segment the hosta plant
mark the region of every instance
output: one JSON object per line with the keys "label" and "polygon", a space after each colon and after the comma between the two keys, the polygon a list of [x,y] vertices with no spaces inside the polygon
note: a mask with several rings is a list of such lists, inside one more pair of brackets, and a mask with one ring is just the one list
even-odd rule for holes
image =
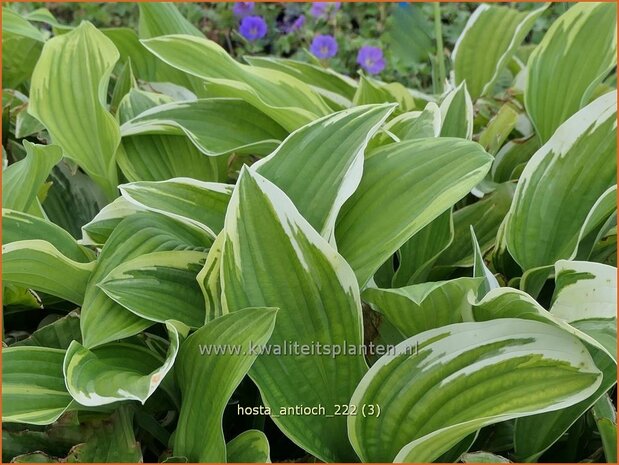
{"label": "hosta plant", "polygon": [[2,361],[3,460],[21,462],[272,462],[457,462],[616,461],[616,173],[617,169],[616,6],[611,3],[575,3],[549,27],[540,43],[532,47],[526,38],[550,5],[529,9],[482,4],[471,14],[453,50],[439,50],[431,60],[448,71],[435,87],[446,91],[433,95],[367,75],[343,76],[323,65],[276,57],[233,57],[180,15],[174,4],[140,3],[139,29],[63,25],[44,9],[21,16],[7,6],[3,11],[3,149],[2,274],[4,323]]}

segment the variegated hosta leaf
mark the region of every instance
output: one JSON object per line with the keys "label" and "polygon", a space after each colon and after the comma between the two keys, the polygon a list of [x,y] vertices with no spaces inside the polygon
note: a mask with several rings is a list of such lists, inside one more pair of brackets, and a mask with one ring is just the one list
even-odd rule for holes
{"label": "variegated hosta leaf", "polygon": [[436,265],[444,267],[469,267],[473,265],[474,252],[471,246],[470,227],[473,226],[478,239],[481,251],[484,254],[493,247],[499,227],[510,207],[516,185],[512,183],[505,183],[498,186],[492,194],[479,201],[459,209],[453,214],[454,239],[450,246],[438,258]]}
{"label": "variegated hosta leaf", "polygon": [[471,224],[470,229],[471,239],[473,247],[473,276],[483,279],[478,291],[478,297],[481,298],[491,291],[491,290],[499,288],[500,286],[496,278],[489,268],[486,265],[473,227]]}
{"label": "variegated hosta leaf", "polygon": [[446,95],[441,103],[440,108],[442,123],[440,137],[455,137],[467,139],[471,139],[473,130],[473,119],[474,115],[472,101],[465,80]]}
{"label": "variegated hosta leaf", "polygon": [[[457,41],[452,54],[455,80],[458,85],[466,79],[467,87],[473,100],[483,95],[491,94],[500,73],[507,65],[509,61],[536,21],[548,5],[543,6],[535,10],[522,12],[510,7],[481,4],[470,16],[462,32]],[[479,47],[483,44],[483,52]]]}
{"label": "variegated hosta leaf", "polygon": [[2,421],[7,423],[14,422],[41,425],[51,424],[59,418],[67,409],[73,400],[66,389],[62,369],[62,365],[65,354],[64,350],[40,347],[9,347],[2,350],[2,401],[3,405],[2,414]]}
{"label": "variegated hosta leaf", "polygon": [[270,463],[270,448],[268,440],[265,434],[259,430],[249,430],[240,434],[226,444],[227,463]]}
{"label": "variegated hosta leaf", "polygon": [[121,133],[122,137],[145,134],[184,135],[204,154],[210,156],[217,156],[231,153],[265,155],[271,152],[288,134],[281,126],[251,105],[239,99],[215,98],[217,99],[203,99],[185,102],[173,102],[148,109],[121,125]]}
{"label": "variegated hosta leaf", "polygon": [[55,247],[58,251],[69,259],[77,262],[86,263],[95,259],[94,255],[90,250],[80,246],[72,236],[60,227],[51,222],[28,214],[13,210],[3,208],[2,213],[2,240],[3,244],[7,244],[15,242],[33,240],[42,240],[48,242]]}
{"label": "variegated hosta leaf", "polygon": [[[507,288],[492,289],[483,299],[473,305],[473,318],[477,321],[495,320],[501,318],[517,318],[535,320],[556,326],[581,339],[586,345],[593,358],[596,365],[603,373],[603,379],[596,391],[579,402],[567,408],[528,417],[517,420],[515,443],[517,457],[521,460],[534,460],[549,447],[602,395],[616,382],[616,319],[614,323],[614,335],[609,339],[615,339],[610,344],[607,336],[600,338],[598,333],[587,334],[587,332],[555,315],[556,312],[561,313],[560,307],[556,307],[553,312],[548,312],[529,295],[519,290]],[[607,307],[604,311],[607,315],[616,312],[616,305]],[[605,326],[607,330],[610,326],[607,319]],[[579,262],[564,262],[571,265]],[[557,269],[562,266],[560,261]],[[586,319],[581,323],[587,323]]]}
{"label": "variegated hosta leaf", "polygon": [[329,68],[325,68],[316,64],[284,58],[255,56],[243,57],[250,65],[263,67],[277,70],[283,72],[292,76],[307,84],[325,99],[341,107],[350,107],[358,85],[356,81],[345,75],[336,72]]}
{"label": "variegated hosta leaf", "polygon": [[[138,31],[140,39],[145,39],[172,34],[185,34],[200,38],[205,36],[181,14],[174,3],[166,2],[155,2],[147,4],[139,4],[139,18]],[[149,80],[165,83],[173,83],[187,89],[200,96],[204,96],[204,81],[196,77],[183,72],[155,58],[155,79]],[[142,49],[146,49],[140,44]]]}
{"label": "variegated hosta leaf", "polygon": [[153,351],[144,346],[130,343],[114,342],[90,350],[74,340],[67,350],[63,365],[63,370],[67,388],[72,397],[81,405],[94,407],[113,403],[118,401],[137,400],[143,404],[153,394],[173,365],[179,349],[181,333],[187,333],[187,328],[175,321],[167,320],[166,327],[171,340],[164,361]]}
{"label": "variegated hosta leaf", "polygon": [[141,38],[150,38],[173,33],[178,34],[186,34],[198,37],[203,37],[203,34],[184,17],[180,13],[174,4],[161,2],[162,3],[140,5],[139,25],[138,26]]}
{"label": "variegated hosta leaf", "polygon": [[102,246],[107,240],[114,230],[123,219],[139,211],[145,211],[145,209],[134,204],[122,197],[120,197],[104,207],[91,221],[82,226],[82,238],[79,242],[84,245]]}
{"label": "variegated hosta leaf", "polygon": [[379,131],[369,144],[369,149],[375,149],[383,145],[407,140],[439,136],[441,129],[441,116],[439,108],[434,102],[429,102],[426,106],[423,111],[413,111],[404,113],[392,119],[384,125],[381,131]]}
{"label": "variegated hosta leaf", "polygon": [[[524,117],[512,103],[505,103],[500,107],[498,111],[487,124],[486,128],[481,131],[478,141],[490,154],[496,154],[515,127],[520,117]],[[492,181],[488,178],[488,182]]]}
{"label": "variegated hosta leaf", "polygon": [[617,185],[615,184],[605,191],[596,201],[586,218],[578,239],[578,247],[574,258],[582,260],[589,258],[597,242],[601,240],[606,235],[616,228],[617,218]]}
{"label": "variegated hosta leaf", "polygon": [[33,239],[3,244],[2,249],[2,282],[16,284],[28,288],[54,295],[79,305],[84,301],[87,285],[95,268],[95,262],[77,262],[65,256],[49,242],[38,239]]}
{"label": "variegated hosta leaf", "polygon": [[[129,181],[156,181],[165,180],[176,177],[191,177],[198,180],[213,181],[219,180],[222,175],[222,163],[226,162],[226,157],[206,157],[180,129],[175,130],[169,126],[153,133],[124,136],[117,153],[117,163]],[[172,99],[166,95],[133,89],[121,101],[117,114],[121,126],[142,114],[152,111],[172,103]],[[173,131],[170,135],[165,131]],[[143,53],[149,53],[145,48]],[[138,46],[143,48],[139,41]]]}
{"label": "variegated hosta leaf", "polygon": [[377,104],[387,102],[394,102],[399,104],[398,109],[401,112],[408,112],[415,109],[415,100],[411,92],[401,84],[397,82],[388,83],[388,84],[362,74],[353,101],[353,105]]}
{"label": "variegated hosta leaf", "polygon": [[204,264],[207,253],[195,251],[176,251],[172,252],[157,252],[146,254],[124,262],[113,270],[97,284],[113,300],[142,318],[162,323],[167,320],[177,320],[192,328],[201,327],[205,321],[205,305],[203,296],[196,277]]}
{"label": "variegated hosta leaf", "polygon": [[362,177],[365,148],[370,140],[394,109],[393,104],[361,106],[338,112],[310,123],[294,132],[270,155],[253,165],[257,172],[274,183],[284,191],[307,221],[326,239],[331,240],[337,215],[344,202],[354,193]]}
{"label": "variegated hosta leaf", "polygon": [[292,131],[321,116],[325,116],[331,112],[329,108],[319,95],[308,86],[299,80],[279,71],[240,64],[227,54],[225,50],[215,43],[207,39],[183,35],[171,35],[141,41],[145,47],[162,60],[180,70],[207,81],[209,92],[216,96],[239,97],[273,119],[288,131]]}
{"label": "variegated hosta leaf", "polygon": [[470,320],[471,306],[469,299],[469,292],[476,292],[481,282],[481,278],[460,278],[449,281],[430,282],[394,289],[366,288],[362,295],[363,299],[374,306],[407,338],[428,330],[438,328],[454,323]]}
{"label": "variegated hosta leaf", "polygon": [[428,137],[438,137],[441,129],[441,115],[439,107],[433,102],[429,102],[422,112],[411,112],[405,113],[393,119],[385,126],[385,130],[396,136],[400,141]]}
{"label": "variegated hosta leaf", "polygon": [[[244,168],[235,189],[226,217],[224,246],[221,267],[224,308],[231,312],[250,306],[271,306],[280,308],[270,343],[282,349],[292,339],[300,345],[310,345],[318,342],[332,350],[343,350],[341,345],[362,345],[361,308],[358,288],[353,272],[342,257],[313,229],[279,188],[251,169]],[[321,405],[330,410],[339,404],[347,404],[355,387],[367,369],[359,350],[353,354],[304,356],[299,353],[281,357],[274,353],[260,355],[249,373],[259,388],[265,405],[276,413],[282,408],[298,405],[313,407]],[[304,449],[324,461],[351,461],[356,459],[347,438],[345,420],[341,415],[332,417],[286,415],[272,418],[285,434]]]}
{"label": "variegated hosta leaf", "polygon": [[606,395],[597,401],[592,410],[593,415],[600,433],[605,456],[608,463],[613,463],[617,462],[617,455],[618,451],[617,444],[617,415],[616,408],[610,396]]}
{"label": "variegated hosta leaf", "polygon": [[[584,320],[605,320],[609,328],[614,330],[616,339],[617,277],[617,269],[611,266],[591,262],[559,260],[555,265],[555,294],[550,313],[578,327],[578,323]],[[605,346],[616,355],[616,341]]]}
{"label": "variegated hosta leaf", "polygon": [[126,218],[117,226],[103,248],[100,254],[88,285],[81,313],[81,325],[84,347],[91,348],[115,340],[131,336],[152,325],[153,322],[140,317],[110,299],[98,285],[111,271],[124,262],[148,253],[175,250],[192,250],[205,251],[213,240],[206,233],[160,214],[149,212],[140,212]]}
{"label": "variegated hosta leaf", "polygon": [[[558,328],[540,322],[514,319],[502,319],[481,323],[460,323],[424,332],[397,345],[395,355],[384,355],[368,372],[353,395],[351,403],[360,409],[366,406],[366,415],[349,416],[349,433],[355,449],[363,460],[371,462],[428,462],[434,460],[456,443],[483,426],[514,418],[568,407],[592,394],[601,382],[601,374],[582,344],[577,338]],[[367,415],[369,405],[380,406],[380,415]]]}
{"label": "variegated hosta leaf", "polygon": [[[246,308],[209,322],[193,334],[182,344],[175,370],[183,399],[173,446],[174,455],[187,457],[190,462],[226,462],[226,446],[222,425],[224,410],[234,391],[254,362],[258,355],[255,351],[255,347],[263,347],[269,340],[276,321],[277,308]],[[228,347],[229,352],[210,352]]]}
{"label": "variegated hosta leaf", "polygon": [[62,150],[57,146],[51,145],[47,146],[34,144],[24,139],[23,144],[26,154],[25,158],[8,166],[2,173],[2,207],[29,213],[42,217],[42,211],[37,196],[39,190],[48,177],[52,169],[62,158]]}
{"label": "variegated hosta leaf", "polygon": [[136,182],[119,186],[123,197],[138,208],[156,212],[202,230],[214,239],[223,227],[225,214],[233,188],[231,185],[198,181],[191,178],[175,178],[166,181],[150,182]]}
{"label": "variegated hosta leaf", "polygon": [[508,217],[505,231],[508,249],[515,260],[525,270],[554,264],[558,259],[570,259],[574,257],[583,226],[589,213],[596,202],[616,181],[616,92],[611,92],[595,100],[563,123],[546,144],[540,148],[527,164],[518,184]]}
{"label": "variegated hosta leaf", "polygon": [[525,139],[514,139],[507,142],[496,154],[491,172],[493,181],[499,183],[503,183],[512,180],[518,179],[524,167],[529,160],[540,147],[539,140],[535,135]]}
{"label": "variegated hosta leaf", "polygon": [[442,252],[446,250],[454,239],[454,228],[452,216],[452,209],[450,208],[424,227],[401,246],[398,252],[399,265],[393,277],[392,283],[393,287],[401,287],[427,281],[428,275],[432,267]]}
{"label": "variegated hosta leaf", "polygon": [[2,11],[2,43],[4,54],[2,65],[3,88],[15,89],[25,81],[29,80],[35,65],[39,57],[45,38],[42,32],[28,21],[22,17],[16,12],[3,6]]}
{"label": "variegated hosta leaf", "polygon": [[379,267],[384,262],[413,235],[466,195],[488,172],[492,159],[477,143],[451,138],[426,138],[388,145],[376,151],[365,161],[364,174],[358,189],[344,205],[337,221],[335,236],[339,251],[355,271],[359,284],[363,286]]}
{"label": "variegated hosta leaf", "polygon": [[[89,22],[83,22],[80,26],[67,33],[55,37],[45,43],[41,56],[33,72],[30,93],[29,112],[46,126],[54,143],[61,146],[65,155],[77,163],[103,188],[110,199],[115,198],[117,180],[115,153],[120,141],[119,124],[107,110],[105,97],[109,78],[113,68],[119,57],[118,51],[112,42]],[[63,108],[64,117],[58,118],[58,108]]]}
{"label": "variegated hosta leaf", "polygon": [[203,295],[206,312],[205,323],[224,314],[228,310],[223,308],[221,301],[222,292],[221,275],[221,258],[225,236],[223,230],[215,239],[207,255],[206,261],[202,269],[198,274],[196,278]]}
{"label": "variegated hosta leaf", "polygon": [[[560,125],[588,103],[595,88],[616,64],[617,44],[616,24],[617,6],[612,3],[577,3],[553,23],[528,60],[525,99],[526,109],[542,142],[548,141]],[[582,57],[587,56],[586,62]]]}

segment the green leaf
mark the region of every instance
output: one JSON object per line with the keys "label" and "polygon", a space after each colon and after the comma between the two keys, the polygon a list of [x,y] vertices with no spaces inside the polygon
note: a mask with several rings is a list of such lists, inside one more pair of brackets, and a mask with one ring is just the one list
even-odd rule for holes
{"label": "green leaf", "polygon": [[393,4],[395,10],[388,16],[388,20],[386,32],[386,40],[389,46],[391,52],[397,59],[405,64],[409,64],[412,62],[425,62],[430,54],[434,53],[434,42],[431,23],[422,10],[423,6],[412,3],[403,3]]}
{"label": "green leaf", "polygon": [[62,152],[58,146],[51,145],[47,146],[35,144],[24,140],[22,145],[26,151],[25,158],[8,166],[3,172],[2,181],[2,206],[9,209],[41,215],[37,199],[37,193],[48,177],[52,169],[62,158]]}
{"label": "green leaf", "polygon": [[138,182],[119,186],[123,197],[138,208],[162,214],[202,230],[214,239],[223,227],[225,215],[232,191],[233,186],[225,184],[204,182],[188,178],[178,178],[165,181],[151,182]]}
{"label": "green leaf", "polygon": [[13,242],[2,246],[2,282],[15,284],[57,296],[79,305],[84,301],[87,285],[95,267],[95,262],[82,263],[72,260],[64,255],[49,242],[37,239]]}
{"label": "green leaf", "polygon": [[338,249],[354,270],[361,287],[387,259],[412,236],[467,194],[485,175],[489,169],[492,159],[478,144],[464,140],[448,138],[428,138],[412,140],[386,146],[376,151],[365,161],[364,174],[358,189],[344,205],[337,221],[336,238]]}
{"label": "green leaf", "polygon": [[12,347],[21,346],[40,346],[66,350],[73,340],[81,341],[80,325],[79,320],[79,314],[74,311],[63,317],[43,326],[41,326],[28,337],[13,344]]}
{"label": "green leaf", "polygon": [[483,426],[536,413],[564,408],[589,396],[600,384],[601,374],[582,344],[577,338],[558,328],[539,322],[514,319],[503,319],[480,323],[460,323],[424,332],[405,341],[396,347],[396,354],[383,356],[370,370],[361,382],[350,403],[357,406],[380,405],[380,415],[350,416],[348,420],[351,440],[362,460],[372,462],[428,462],[434,460],[462,439]]}
{"label": "green leaf", "polygon": [[81,326],[85,348],[91,348],[115,340],[131,336],[152,325],[153,322],[139,317],[112,300],[97,285],[117,266],[141,255],[159,251],[182,250],[193,250],[204,251],[210,246],[211,238],[202,231],[162,215],[150,212],[140,212],[128,217],[119,224],[103,247],[88,285],[81,313]]}
{"label": "green leaf", "polygon": [[131,203],[123,197],[119,197],[109,204],[104,207],[93,219],[82,227],[82,238],[80,243],[86,245],[101,246],[105,243],[116,227],[124,218],[140,211],[144,211],[144,209]]}
{"label": "green leaf", "polygon": [[314,92],[309,86],[287,74],[274,70],[240,64],[227,54],[223,48],[210,40],[184,35],[170,35],[141,41],[145,47],[162,60],[176,68],[207,81],[209,91],[215,96],[237,97],[244,100],[273,119],[288,131],[294,130],[321,116],[325,116],[331,112],[329,108],[319,95]]}
{"label": "green leaf", "polygon": [[[280,309],[270,343],[281,350],[292,338],[300,345],[311,345],[317,341],[333,350],[343,350],[342,345],[360,346],[362,342],[361,307],[358,288],[353,272],[342,257],[311,227],[281,190],[253,170],[244,168],[235,189],[226,217],[221,273],[224,309],[233,312],[251,305],[272,306]],[[336,405],[347,404],[354,389],[366,370],[365,361],[358,350],[353,354],[303,356],[299,354],[281,357],[274,353],[260,355],[249,373],[259,387],[264,404],[274,412],[296,405],[315,407],[321,405],[330,410]],[[350,461],[356,458],[348,442],[344,417],[282,415],[272,419],[288,437],[307,451],[324,461]]]}
{"label": "green leaf", "polygon": [[3,244],[7,244],[20,241],[37,240],[42,240],[48,242],[56,248],[61,254],[74,261],[84,263],[90,262],[95,258],[93,253],[89,250],[77,244],[76,240],[67,232],[53,223],[25,213],[3,208],[2,213],[2,234]]}
{"label": "green leaf", "polygon": [[136,440],[133,427],[133,412],[129,406],[122,406],[110,416],[92,421],[90,425],[96,432],[85,442],[74,447],[64,461],[71,463],[141,463],[143,459],[140,444]]}
{"label": "green leaf", "polygon": [[[463,30],[456,43],[452,54],[455,82],[459,84],[466,80],[468,89],[473,100],[483,95],[490,95],[501,72],[506,66],[539,17],[547,9],[548,3],[535,10],[521,12],[512,7],[481,4],[470,16]],[[483,43],[483,51],[479,49]]]}
{"label": "green leaf", "polygon": [[346,107],[350,107],[357,88],[357,82],[345,75],[336,72],[329,68],[325,68],[315,64],[289,59],[275,57],[247,56],[243,58],[251,65],[263,67],[280,71],[290,75],[307,84],[324,98],[338,105]]}
{"label": "green leaf", "polygon": [[488,123],[487,127],[479,134],[479,143],[491,154],[496,154],[517,124],[520,115],[515,107],[509,103],[502,105],[497,113]]}
{"label": "green leaf", "polygon": [[227,463],[270,463],[270,449],[268,439],[262,431],[256,430],[246,430],[227,443],[226,447]]}
{"label": "green leaf", "polygon": [[394,289],[366,288],[362,294],[363,299],[375,307],[407,338],[428,330],[442,327],[454,323],[459,323],[468,319],[471,312],[471,305],[468,297],[470,292],[476,292],[481,282],[481,278],[468,278],[464,277],[448,281],[430,282]]}
{"label": "green leaf", "polygon": [[481,253],[485,255],[494,245],[499,227],[510,207],[514,193],[515,185],[510,183],[506,183],[501,185],[490,195],[479,201],[461,208],[454,212],[453,217],[454,239],[450,246],[441,254],[435,265],[443,267],[469,267],[473,265],[474,253],[470,238],[470,226],[474,227],[479,242]]}
{"label": "green leaf", "polygon": [[132,89],[137,87],[137,83],[133,74],[130,57],[122,66],[120,72],[118,73],[111,98],[110,107],[111,112],[115,113],[116,112],[121,101]]}
{"label": "green leaf", "polygon": [[582,230],[591,209],[597,201],[616,181],[616,92],[603,95],[574,115],[561,126],[552,137],[530,160],[520,178],[506,223],[506,238],[509,252],[524,270],[553,264],[560,259],[572,259],[576,251]]}
{"label": "green leaf", "polygon": [[616,356],[614,347],[616,347],[616,328],[612,347],[610,347],[580,329],[576,325],[556,316],[554,312],[549,312],[542,307],[529,295],[519,290],[508,288],[492,289],[483,299],[473,305],[473,316],[476,321],[496,320],[498,318],[518,318],[538,321],[555,326],[577,337],[585,343],[596,365],[603,372],[603,379],[596,391],[574,405],[556,411],[539,414],[517,420],[514,439],[517,459],[526,461],[537,460],[542,453],[563,435],[566,430],[602,395],[616,382]]}
{"label": "green leaf", "polygon": [[[617,290],[617,268],[602,264],[590,262],[560,260],[555,265],[555,292],[550,313],[570,323],[591,319],[616,320]],[[608,349],[615,353],[616,360],[616,345],[614,342]],[[616,323],[608,322],[614,327],[616,333]]]}
{"label": "green leaf", "polygon": [[399,265],[392,279],[393,287],[400,287],[427,281],[428,275],[432,267],[436,261],[452,242],[454,238],[454,228],[452,216],[452,209],[450,208],[420,230],[401,246],[398,252],[398,259]]}
{"label": "green leaf", "polygon": [[295,131],[269,156],[254,164],[256,171],[282,189],[309,223],[328,240],[332,239],[337,214],[344,203],[353,193],[359,184],[362,174],[365,148],[371,138],[394,110],[394,105],[370,105],[341,111],[315,121]]}
{"label": "green leaf", "polygon": [[603,445],[606,460],[609,464],[617,462],[617,414],[616,409],[610,397],[606,394],[595,403],[593,410],[593,414],[599,430]]}
{"label": "green leaf", "polygon": [[242,100],[236,99],[218,98],[214,99],[203,99],[187,102],[173,102],[151,108],[124,123],[121,127],[122,137],[145,134],[184,135],[204,154],[210,156],[217,156],[231,153],[265,155],[274,150],[287,135],[286,131],[278,124],[263,113]]}
{"label": "green leaf", "polygon": [[411,92],[401,84],[397,82],[390,83],[388,84],[373,78],[368,77],[362,74],[353,101],[353,105],[378,104],[388,102],[399,103],[398,109],[402,112],[407,112],[415,109],[415,101]]}
{"label": "green leaf", "polygon": [[393,119],[386,124],[384,129],[397,137],[401,141],[420,138],[431,137],[438,137],[441,129],[441,116],[439,107],[433,102],[429,102],[422,112],[407,112]]}
{"label": "green leaf", "polygon": [[528,60],[525,96],[525,106],[538,135],[543,143],[549,140],[557,128],[588,103],[594,89],[616,64],[616,23],[617,7],[613,3],[577,3],[554,22]]}
{"label": "green leaf", "polygon": [[488,452],[481,451],[475,452],[462,454],[459,461],[463,463],[508,463],[512,462],[504,457]]}
{"label": "green leaf", "polygon": [[112,270],[98,285],[113,300],[142,318],[162,323],[171,319],[177,320],[192,328],[201,327],[205,321],[205,304],[196,276],[204,265],[206,253],[194,251],[175,251],[173,252],[157,252],[146,254],[125,262]]}
{"label": "green leaf", "polygon": [[[167,129],[163,128],[158,132],[165,131],[161,134],[141,134],[130,136],[124,136],[117,154],[117,160],[119,166],[129,181],[154,181],[165,180],[176,177],[189,176],[199,180],[213,181],[219,179],[221,159],[225,161],[224,157],[206,157],[183,132],[168,125]],[[122,100],[118,110],[118,116],[121,124],[126,124],[143,113],[171,103],[170,97],[160,94],[133,89]],[[173,132],[170,136],[166,132],[171,128]]]}
{"label": "green leaf", "polygon": [[[115,153],[120,141],[120,133],[117,121],[106,109],[106,91],[110,75],[119,55],[115,45],[89,22],[83,22],[80,26],[67,33],[53,38],[45,43],[41,56],[33,72],[30,94],[29,112],[46,126],[54,143],[61,146],[65,156],[73,160],[102,187],[110,199],[115,198],[117,180]],[[63,109],[64,117],[58,118],[58,107]]]}
{"label": "green leaf", "polygon": [[466,82],[464,81],[454,89],[449,92],[441,102],[440,109],[442,124],[440,137],[455,137],[467,139],[471,139],[473,131],[473,119],[474,115],[471,97],[468,91]]}
{"label": "green leaf", "polygon": [[470,231],[474,254],[473,259],[473,277],[483,278],[483,281],[478,291],[478,297],[482,297],[492,290],[500,287],[498,281],[494,275],[486,265],[483,258],[483,255],[480,248],[479,243],[475,234],[473,226],[470,226]]}
{"label": "green leaf", "polygon": [[175,5],[171,3],[158,2],[153,4],[139,4],[139,34],[141,38],[148,38],[171,34],[186,34],[198,37],[203,37],[203,34],[186,19],[182,16]]}
{"label": "green leaf", "polygon": [[534,135],[525,139],[514,139],[509,141],[500,149],[496,155],[491,172],[493,181],[499,183],[503,183],[518,178],[522,169],[533,155],[540,147],[538,138]]}
{"label": "green leaf", "polygon": [[[187,457],[190,462],[226,462],[226,445],[223,433],[222,423],[224,410],[234,391],[254,362],[258,354],[252,348],[263,346],[267,343],[275,325],[277,308],[247,308],[211,321],[190,336],[182,345],[176,367],[176,372],[183,399],[173,446],[174,455]],[[217,350],[228,347],[229,353],[207,353],[207,350]],[[231,352],[238,349],[238,353]]]}
{"label": "green leaf", "polygon": [[66,387],[73,398],[81,405],[94,407],[127,400],[138,400],[143,404],[153,394],[173,365],[178,352],[180,341],[180,331],[187,331],[177,322],[170,319],[164,323],[171,339],[164,361],[154,352],[143,346],[129,343],[110,343],[90,350],[74,340],[67,350],[63,365]]}
{"label": "green leaf", "polygon": [[215,239],[207,255],[206,261],[202,269],[196,277],[202,293],[205,305],[206,313],[205,323],[223,315],[227,309],[224,309],[221,303],[222,290],[221,275],[221,258],[225,236],[222,230]]}
{"label": "green leaf", "polygon": [[81,227],[93,219],[107,203],[106,197],[101,189],[91,178],[81,171],[75,171],[75,167],[64,161],[55,166],[51,173],[50,180],[52,184],[43,202],[43,208],[47,217],[51,221],[64,229],[76,238],[81,237]]}
{"label": "green leaf", "polygon": [[159,60],[146,49],[140,42],[138,35],[134,30],[129,28],[120,27],[118,28],[106,28],[101,30],[114,44],[117,48],[120,54],[120,62],[126,63],[130,61],[136,78],[140,80],[148,82],[148,87],[153,88],[158,83],[165,83],[172,86],[179,86],[193,96],[197,95],[204,96],[204,84],[201,80],[180,71]]}
{"label": "green leaf", "polygon": [[2,350],[3,367],[2,372],[2,421],[7,423],[14,422],[38,425],[44,425],[53,423],[66,411],[72,401],[71,397],[65,387],[62,367],[65,351],[57,349],[38,347],[9,347]]}
{"label": "green leaf", "polygon": [[3,6],[2,11],[2,45],[4,53],[4,58],[2,64],[2,73],[3,87],[14,89],[21,85],[23,82],[29,80],[35,65],[40,55],[45,38],[39,30],[16,12]]}

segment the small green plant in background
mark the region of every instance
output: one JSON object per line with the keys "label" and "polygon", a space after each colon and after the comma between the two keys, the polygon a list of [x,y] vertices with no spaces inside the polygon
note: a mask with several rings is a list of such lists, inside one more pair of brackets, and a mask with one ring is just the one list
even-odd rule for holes
{"label": "small green plant in background", "polygon": [[310,462],[616,462],[616,5],[611,4],[475,6],[424,4],[188,4],[144,3],[44,8],[11,5],[3,9],[3,460],[19,462]]}

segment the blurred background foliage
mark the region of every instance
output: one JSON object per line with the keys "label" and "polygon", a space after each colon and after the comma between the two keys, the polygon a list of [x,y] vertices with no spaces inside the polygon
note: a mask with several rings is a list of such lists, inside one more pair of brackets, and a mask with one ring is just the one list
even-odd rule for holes
{"label": "blurred background foliage", "polygon": [[[441,31],[448,73],[450,53],[470,14],[479,5],[475,3],[441,3],[439,8],[440,24],[435,23],[435,3],[351,3],[347,2],[326,4],[324,8],[316,8],[314,3],[256,3],[251,6],[251,15],[264,17],[268,28],[265,37],[252,42],[246,39],[238,32],[242,17],[234,12],[234,2],[207,3],[209,2],[177,3],[180,12],[194,25],[203,31],[207,37],[219,43],[233,56],[241,60],[244,55],[270,55],[307,61],[318,61],[309,51],[312,40],[318,34],[334,35],[338,45],[338,53],[325,64],[339,72],[355,77],[360,69],[356,61],[359,49],[364,46],[381,47],[387,64],[378,76],[385,82],[399,81],[410,88],[432,92],[432,78],[436,61],[436,31]],[[98,27],[138,27],[138,8],[136,3],[59,3],[29,2],[25,3],[7,3],[11,8],[23,14],[42,8],[48,9],[61,24],[76,25],[86,18]],[[570,6],[566,3],[553,3],[536,23],[524,44],[537,44],[550,24]],[[516,2],[505,2],[509,7],[524,11],[536,8],[536,3]],[[299,17],[305,17],[300,28],[292,26]]]}

